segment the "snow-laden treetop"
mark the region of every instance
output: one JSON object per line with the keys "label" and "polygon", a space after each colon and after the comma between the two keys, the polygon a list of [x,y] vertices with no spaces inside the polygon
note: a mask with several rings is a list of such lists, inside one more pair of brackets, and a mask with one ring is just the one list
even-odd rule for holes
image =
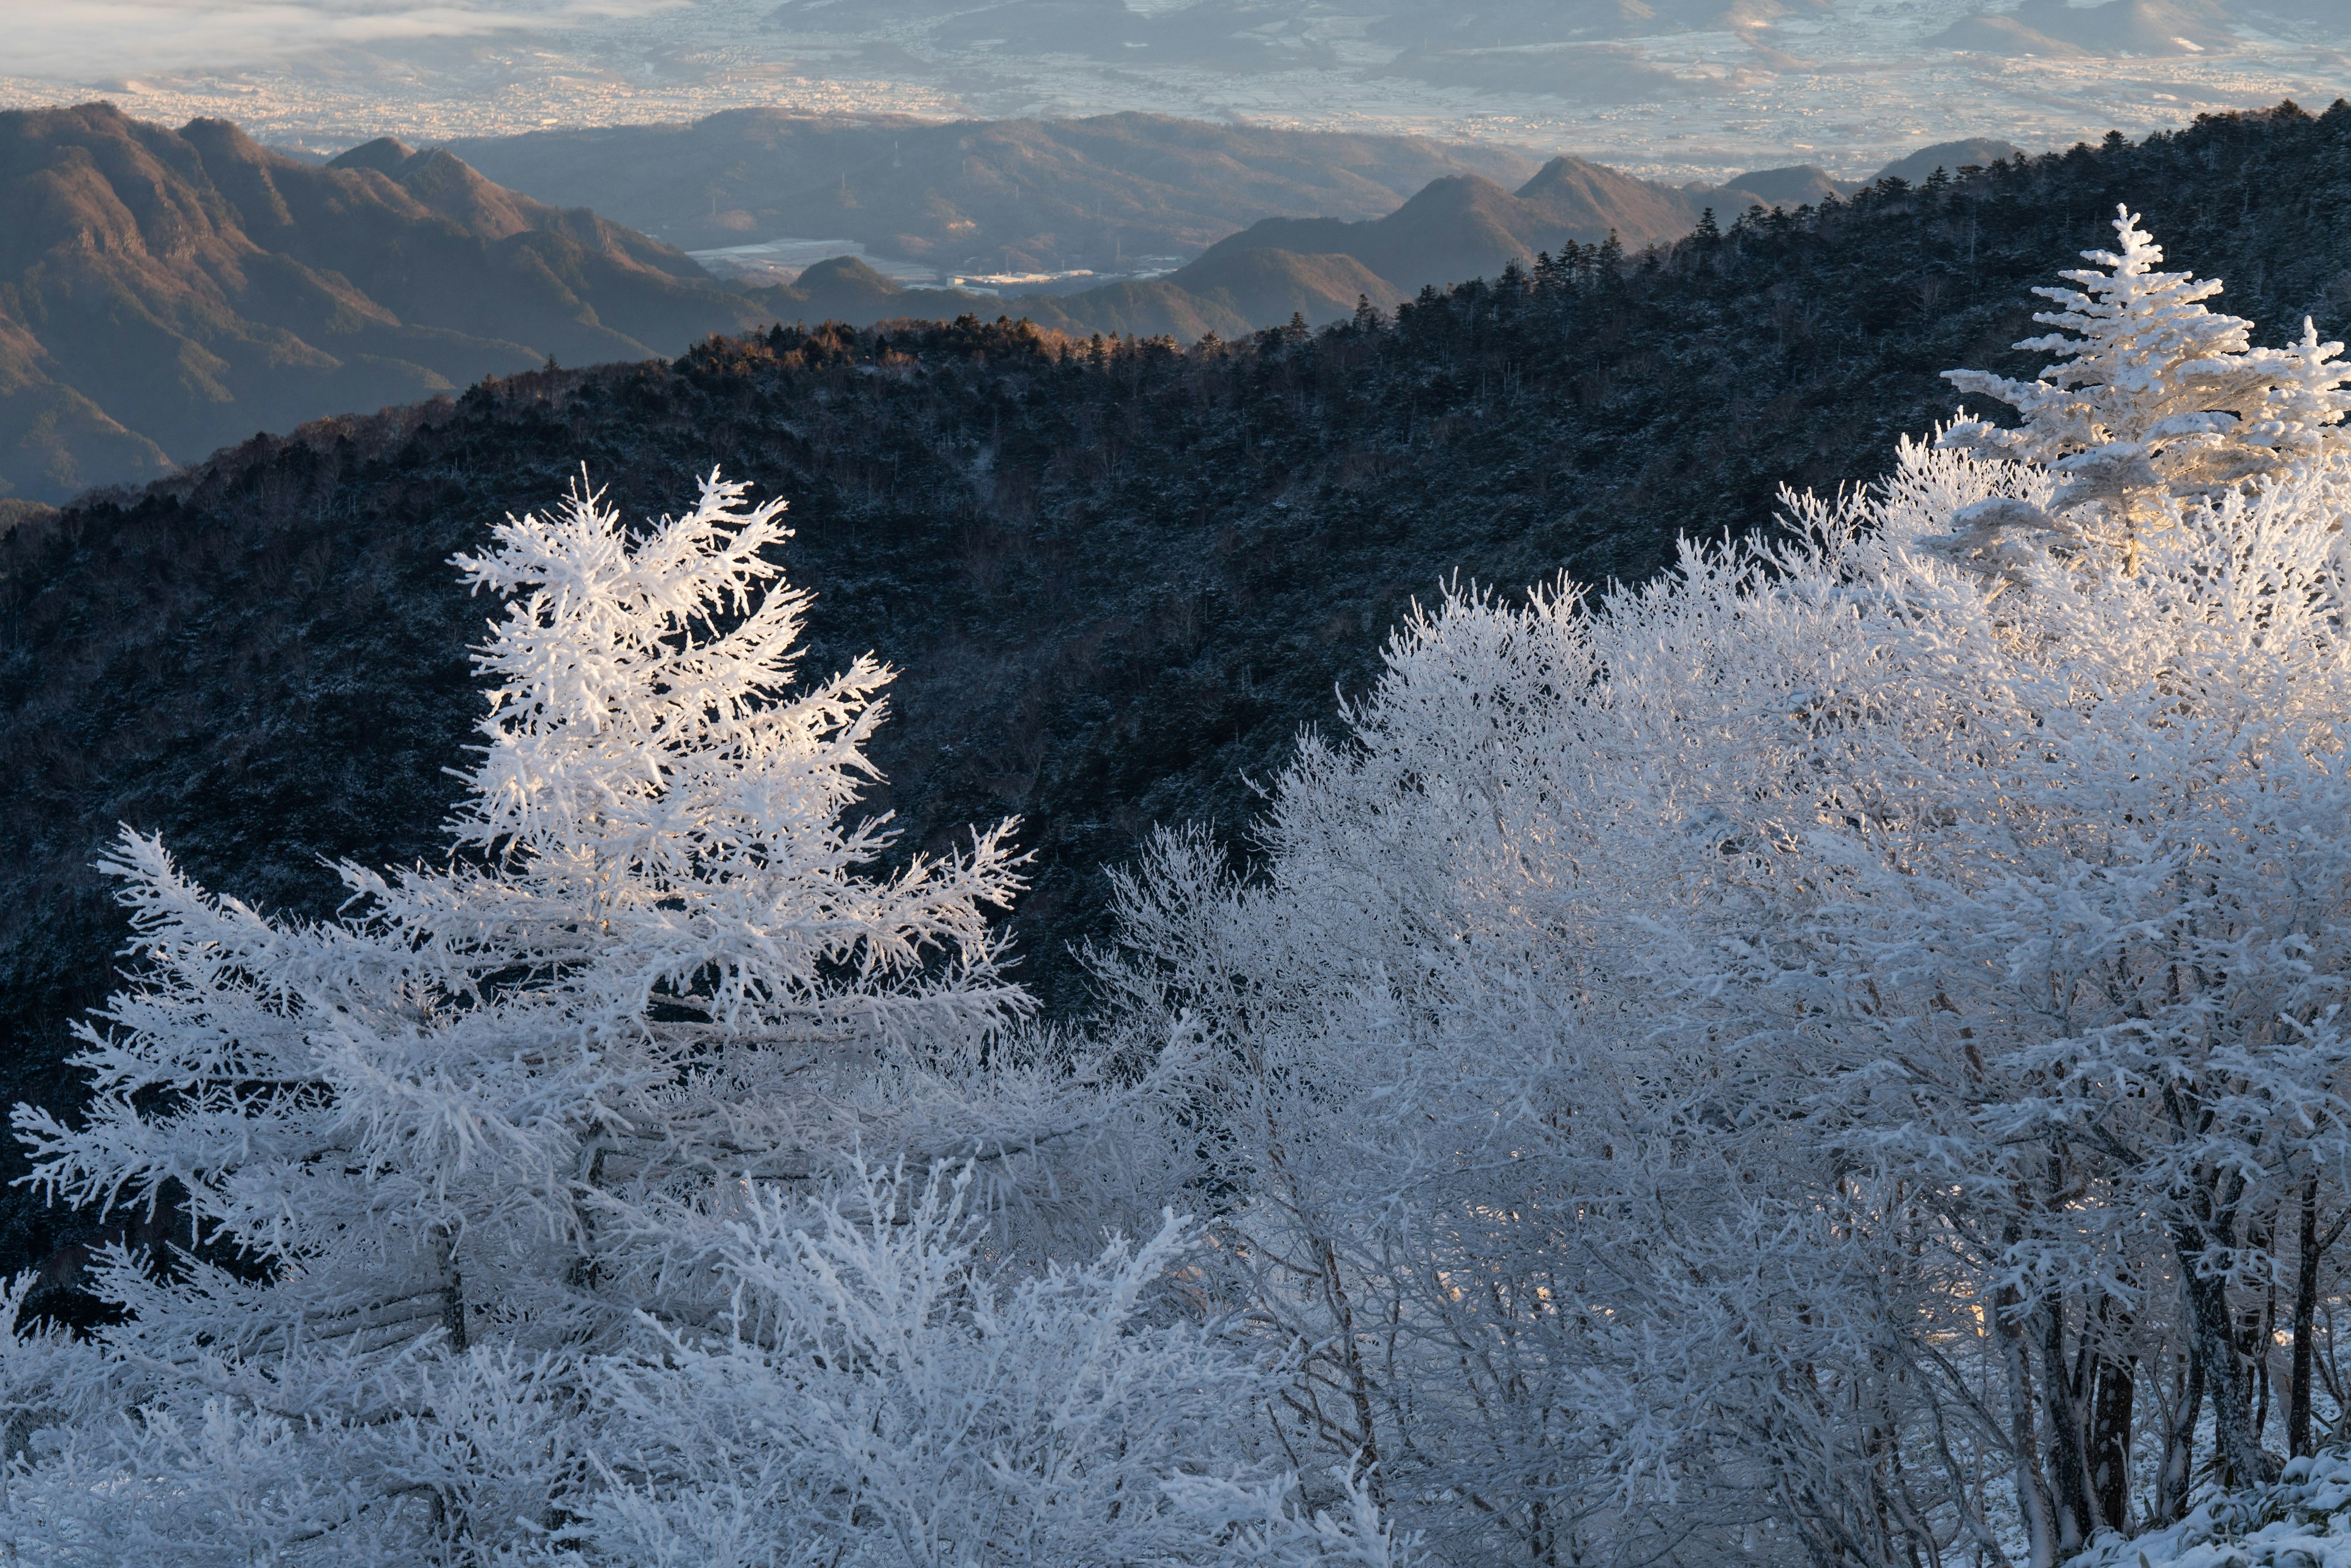
{"label": "snow-laden treetop", "polygon": [[2126,205],[2113,221],[2120,249],[2083,251],[2094,267],[2060,273],[2080,289],[2045,287],[2032,290],[2056,306],[2032,319],[2057,330],[2017,342],[2017,350],[2054,354],[2058,361],[2030,382],[1969,369],[1944,372],[1957,387],[2009,403],[2024,416],[2019,428],[2002,428],[1962,413],[1942,435],[1941,444],[2048,466],[2060,481],[2052,503],[2060,532],[2086,529],[2133,538],[2155,521],[2161,497],[2210,497],[2269,476],[2344,444],[2351,366],[2337,361],[2342,342],[2322,342],[2306,317],[2301,341],[2282,350],[2250,347],[2251,321],[2209,310],[2202,302],[2222,292],[2221,281],[2158,269],[2164,253]]}
{"label": "snow-laden treetop", "polygon": [[[473,792],[451,826],[458,845],[482,852],[484,870],[392,887],[361,876],[386,913],[455,952],[483,946],[507,960],[525,951],[557,964],[603,954],[602,979],[621,1004],[695,991],[695,1008],[735,1023],[838,1006],[852,992],[824,981],[827,971],[903,977],[942,948],[983,960],[991,949],[983,907],[1006,903],[1020,883],[1002,846],[1011,822],[982,832],[970,865],[915,858],[896,876],[872,882],[859,873],[889,841],[886,815],[844,829],[841,817],[862,786],[879,778],[863,749],[883,715],[879,693],[893,674],[870,655],[795,694],[796,647],[811,594],[782,586],[783,500],[746,505],[748,486],[712,472],[693,511],[633,536],[582,480],[557,512],[506,519],[486,554],[455,558],[468,582],[508,597],[475,665],[491,679],[482,760],[466,779]],[[999,990],[989,1000],[1017,1010],[1017,994]]]}

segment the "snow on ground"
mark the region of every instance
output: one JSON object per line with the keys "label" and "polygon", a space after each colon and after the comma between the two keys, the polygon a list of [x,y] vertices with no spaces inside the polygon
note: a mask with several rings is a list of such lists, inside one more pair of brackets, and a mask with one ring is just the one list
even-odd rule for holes
{"label": "snow on ground", "polygon": [[2066,1568],[2345,1568],[2351,1563],[2351,1449],[2336,1448],[2292,1460],[2276,1486],[2214,1497],[2198,1505],[2178,1524],[2128,1540],[2103,1532],[2088,1551],[2072,1560]]}

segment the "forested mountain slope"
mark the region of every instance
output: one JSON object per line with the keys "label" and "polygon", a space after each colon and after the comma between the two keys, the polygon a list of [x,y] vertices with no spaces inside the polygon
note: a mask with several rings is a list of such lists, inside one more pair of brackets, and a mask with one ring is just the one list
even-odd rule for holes
{"label": "forested mountain slope", "polygon": [[703,333],[766,320],[758,307],[717,286],[681,252],[580,210],[555,209],[490,183],[446,152],[413,153],[392,141],[371,142],[323,169],[262,148],[225,121],[196,120],[174,132],[99,105],[0,113],[0,496],[56,502],[91,484],[150,477],[254,432],[345,410],[381,408],[558,359],[585,363],[676,350]]}
{"label": "forested mountain slope", "polygon": [[1341,254],[1302,255],[1277,248],[1218,249],[1167,277],[1117,281],[1066,295],[1019,294],[1001,298],[956,289],[905,286],[856,257],[838,256],[808,267],[790,285],[747,287],[747,297],[778,321],[810,324],[829,321],[863,328],[890,319],[947,321],[967,314],[985,319],[1018,316],[1045,329],[1077,336],[1172,337],[1188,343],[1208,335],[1229,339],[1300,316],[1314,326],[1351,316],[1363,299],[1392,305],[1416,292],[1376,275],[1353,256]]}
{"label": "forested mountain slope", "polygon": [[[781,235],[852,239],[880,253],[971,273],[1116,267],[1139,256],[1190,259],[1220,242],[1303,256],[1349,253],[1407,294],[1425,282],[1456,280],[1569,237],[1597,241],[1614,228],[1629,246],[1679,238],[1709,205],[1728,215],[1756,203],[1793,206],[1853,189],[1812,167],[1756,172],[1712,188],[1671,186],[1568,157],[1544,163],[1517,149],[1194,121],[1136,112],[1080,119],[946,122],[807,117],[768,109],[721,112],[693,123],[550,131],[453,141],[448,148],[496,181],[567,205],[588,205],[679,245],[704,249]],[[1499,253],[1479,234],[1445,245],[1463,213],[1458,183],[1478,193],[1470,205],[1498,212],[1509,241]],[[1374,230],[1386,267],[1351,245],[1355,226],[1397,214]],[[1178,285],[1203,296],[1218,285],[1177,277]],[[1986,157],[1948,155],[1947,167]]]}
{"label": "forested mountain slope", "polygon": [[[1239,836],[1256,806],[1250,785],[1374,668],[1383,632],[1451,572],[1512,591],[1566,569],[1585,580],[1646,576],[1669,558],[1675,537],[1769,525],[1781,483],[1827,488],[1880,474],[1899,434],[1926,431],[1954,402],[1938,372],[1958,364],[2020,371],[2033,287],[2131,202],[2181,266],[2230,280],[2221,301],[2275,338],[2351,329],[2351,104],[2313,117],[2290,106],[1915,188],[1890,183],[1802,217],[1782,214],[1607,267],[1593,248],[1317,333],[1270,330],[1233,344],[1066,343],[1016,325],[787,330],[700,347],[675,362],[527,372],[422,407],[256,440],[143,493],[95,497],[0,538],[0,709],[15,758],[0,794],[0,1022],[14,1097],[65,1103],[57,1068],[68,1020],[107,991],[124,920],[88,866],[120,821],[162,831],[205,883],[272,907],[323,912],[336,894],[320,856],[378,863],[433,856],[472,712],[465,650],[483,622],[445,561],[506,513],[547,506],[584,464],[627,512],[674,511],[715,463],[793,501],[792,580],[816,591],[808,674],[873,649],[905,672],[874,749],[909,848],[948,841],[966,824],[1020,813],[1036,884],[1011,918],[1029,980],[1060,1010],[1086,1000],[1068,945],[1102,930],[1105,877],[1153,823],[1202,819]],[[1,1242],[11,1266],[42,1258],[56,1235],[21,1196]]]}

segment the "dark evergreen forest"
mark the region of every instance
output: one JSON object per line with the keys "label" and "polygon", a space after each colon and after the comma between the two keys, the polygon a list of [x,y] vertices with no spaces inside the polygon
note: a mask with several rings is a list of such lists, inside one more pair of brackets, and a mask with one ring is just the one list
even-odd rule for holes
{"label": "dark evergreen forest", "polygon": [[[2258,341],[2351,329],[2351,105],[2202,119],[2179,132],[1876,187],[1817,209],[1734,215],[1666,249],[1585,248],[1314,332],[1298,325],[1233,342],[1064,340],[1019,322],[797,327],[704,344],[675,361],[553,369],[485,382],[455,399],[257,438],[142,492],[98,495],[0,536],[0,697],[11,762],[0,789],[0,1092],[68,1104],[68,1024],[111,988],[125,919],[89,865],[120,821],[160,831],[200,880],[260,906],[329,915],[339,894],[326,862],[432,859],[478,703],[465,657],[486,616],[445,562],[499,516],[550,504],[582,467],[630,513],[679,509],[714,464],[793,502],[792,580],[817,591],[806,672],[822,673],[871,647],[904,672],[875,750],[905,851],[954,843],[964,824],[1019,813],[1035,883],[1010,920],[1029,981],[1055,1014],[1087,1003],[1071,945],[1103,935],[1106,878],[1155,823],[1209,821],[1244,854],[1258,780],[1375,670],[1385,630],[1451,573],[1510,592],[1565,570],[1585,582],[1641,579],[1671,562],[1676,537],[1771,527],[1778,487],[1862,484],[1954,405],[1943,369],[2029,370],[2030,289],[2104,238],[2118,201],[2142,212],[2174,264],[2228,280],[2219,306],[2256,320]],[[0,1210],[0,1266],[68,1269],[72,1235],[20,1187]]]}

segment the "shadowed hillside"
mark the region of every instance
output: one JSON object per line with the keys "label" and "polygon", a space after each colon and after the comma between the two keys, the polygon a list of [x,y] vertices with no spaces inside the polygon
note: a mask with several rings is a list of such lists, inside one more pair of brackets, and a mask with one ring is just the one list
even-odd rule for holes
{"label": "shadowed hillside", "polygon": [[1351,256],[1244,249],[1203,259],[1169,277],[1115,282],[1066,296],[1022,295],[1001,298],[955,290],[905,287],[852,257],[833,258],[805,269],[793,285],[748,289],[746,296],[780,321],[837,322],[861,327],[896,319],[946,321],[967,314],[987,319],[1011,313],[1048,330],[1069,334],[1167,338],[1188,343],[1210,335],[1229,339],[1300,316],[1315,326],[1352,315],[1362,299],[1394,303],[1413,291],[1381,278]]}

